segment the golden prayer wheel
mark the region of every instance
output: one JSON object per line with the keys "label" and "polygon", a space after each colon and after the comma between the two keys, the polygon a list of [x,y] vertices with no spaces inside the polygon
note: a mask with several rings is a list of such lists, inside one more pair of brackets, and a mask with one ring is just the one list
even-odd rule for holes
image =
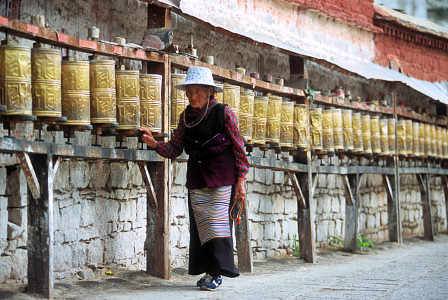
{"label": "golden prayer wheel", "polygon": [[62,61],[61,69],[62,85],[62,115],[68,118],[64,124],[71,125],[90,125],[90,97],[89,74],[89,61]]}
{"label": "golden prayer wheel", "polygon": [[352,111],[353,110],[342,110],[342,123],[343,143],[344,149],[348,150],[349,151],[354,151],[353,134]]}
{"label": "golden prayer wheel", "polygon": [[268,104],[269,98],[264,96],[255,96],[254,99],[253,125],[252,138],[254,144],[260,145],[264,145],[266,142],[266,127],[268,111]]}
{"label": "golden prayer wheel", "polygon": [[425,124],[423,123],[419,123],[418,140],[419,138],[419,150],[420,156],[424,157],[428,154],[426,154],[425,137]]}
{"label": "golden prayer wheel", "polygon": [[252,138],[253,116],[254,104],[254,92],[248,91],[243,91],[240,95],[240,102],[239,119],[238,123],[241,134],[246,141],[250,141]]}
{"label": "golden prayer wheel", "polygon": [[435,125],[431,124],[430,126],[431,134],[431,141],[432,157],[437,157],[436,134]]}
{"label": "golden prayer wheel", "polygon": [[295,104],[294,107],[293,132],[294,130],[293,138],[293,142],[294,146],[301,148],[306,148],[308,144],[307,131],[307,119],[308,121],[307,112],[307,106],[304,104]]}
{"label": "golden prayer wheel", "polygon": [[412,128],[413,144],[413,155],[418,157],[419,155],[420,157],[419,140],[419,124],[418,122],[414,122],[412,123],[413,129]]}
{"label": "golden prayer wheel", "polygon": [[[223,103],[223,94],[222,92],[220,93],[215,93],[214,96],[216,100],[220,103]],[[216,86],[222,90],[224,89],[223,84],[216,83]]]}
{"label": "golden prayer wheel", "polygon": [[162,133],[162,96],[161,92],[162,82],[162,76],[155,74],[140,74],[139,79],[139,85],[140,89],[139,93],[140,97],[140,118],[141,126],[147,129],[152,132],[158,133]]}
{"label": "golden prayer wheel", "polygon": [[1,95],[0,104],[6,106],[6,111],[0,114],[9,116],[16,115],[32,115],[32,108],[33,108],[31,92],[31,51],[29,47],[14,45],[0,45],[0,91]]}
{"label": "golden prayer wheel", "polygon": [[334,150],[343,150],[344,148],[343,133],[343,128],[342,113],[341,109],[332,109],[333,127],[333,128]]}
{"label": "golden prayer wheel", "polygon": [[283,147],[293,147],[293,143],[294,139],[293,135],[294,109],[294,102],[286,101],[285,100],[282,104],[281,112],[280,135],[280,146]]}
{"label": "golden prayer wheel", "polygon": [[171,85],[170,89],[171,93],[171,107],[170,111],[171,115],[170,129],[177,129],[178,124],[180,115],[184,111],[188,104],[188,100],[186,96],[186,92],[178,89],[177,90],[176,86],[184,83],[186,78],[186,74],[171,74]]}
{"label": "golden prayer wheel", "polygon": [[380,142],[381,146],[381,151],[383,155],[388,155],[390,154],[389,150],[388,139],[389,139],[388,132],[388,120],[386,119],[383,119],[379,120]]}
{"label": "golden prayer wheel", "polygon": [[425,156],[430,157],[428,156],[432,156],[432,152],[431,135],[431,131],[430,124],[426,123],[424,123],[424,140]]}
{"label": "golden prayer wheel", "polygon": [[94,60],[90,60],[90,116],[92,124],[100,124],[115,123],[117,122],[116,109],[117,105],[116,100],[115,61],[111,60]]}
{"label": "golden prayer wheel", "polygon": [[240,87],[235,85],[224,83],[223,88],[223,104],[227,104],[232,110],[236,116],[238,121],[239,119],[240,98]]}
{"label": "golden prayer wheel", "polygon": [[330,153],[334,152],[334,147],[333,126],[333,118],[332,111],[331,109],[329,110],[323,110],[322,113],[322,134],[323,150],[328,152]]}
{"label": "golden prayer wheel", "polygon": [[436,127],[436,136],[437,154],[437,158],[441,159],[442,158],[442,141],[441,128],[437,126]]}
{"label": "golden prayer wheel", "polygon": [[359,113],[353,113],[352,116],[353,137],[353,139],[354,151],[358,152],[362,152],[364,151],[362,135],[362,131],[361,114]]}
{"label": "golden prayer wheel", "polygon": [[140,90],[139,85],[139,71],[129,70],[118,70],[116,73],[116,92],[117,114],[118,125],[117,130],[137,130],[140,126],[140,101],[139,94]]}
{"label": "golden prayer wheel", "polygon": [[406,152],[408,156],[409,156],[413,155],[413,127],[412,120],[407,120],[405,121],[406,131]]}
{"label": "golden prayer wheel", "polygon": [[396,130],[395,128],[396,122],[394,118],[389,118],[391,119],[387,119],[388,135],[388,141],[389,153],[393,155],[396,154]]}
{"label": "golden prayer wheel", "polygon": [[406,156],[407,155],[406,146],[406,121],[404,120],[400,120],[398,121],[397,122],[397,146],[398,154]]}
{"label": "golden prayer wheel", "polygon": [[312,150],[323,150],[322,133],[322,108],[313,108],[315,109],[310,109],[310,114],[309,118],[310,122],[310,146]]}
{"label": "golden prayer wheel", "polygon": [[280,97],[271,95],[269,96],[267,117],[266,130],[266,141],[269,143],[280,143],[280,126],[282,107],[282,98]]}
{"label": "golden prayer wheel", "polygon": [[42,44],[38,44],[36,43],[34,48],[31,50],[32,82],[33,115],[40,117],[60,117],[62,114],[61,99],[61,54],[59,50],[44,48]]}
{"label": "golden prayer wheel", "polygon": [[380,137],[379,120],[379,116],[375,115],[370,118],[371,139],[372,149],[373,154],[381,154],[381,144]]}
{"label": "golden prayer wheel", "polygon": [[448,130],[445,128],[443,128],[442,131],[442,136],[443,142],[442,140],[443,150],[443,158],[446,159],[448,158]]}
{"label": "golden prayer wheel", "polygon": [[362,139],[363,143],[363,148],[365,153],[370,154],[372,153],[371,133],[371,128],[370,115],[364,115],[362,116],[361,117]]}

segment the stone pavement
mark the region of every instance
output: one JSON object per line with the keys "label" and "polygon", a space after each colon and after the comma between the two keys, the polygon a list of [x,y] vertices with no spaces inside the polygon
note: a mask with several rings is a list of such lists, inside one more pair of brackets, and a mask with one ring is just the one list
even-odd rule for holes
{"label": "stone pavement", "polygon": [[[114,270],[114,274],[86,280],[56,281],[54,299],[239,299],[400,299],[448,299],[448,234],[438,234],[434,242],[424,241],[418,238],[407,239],[402,245],[388,242],[376,245],[377,255],[371,251],[360,254],[351,254],[336,250],[321,250],[318,254],[318,263],[313,265],[296,258],[273,259],[255,263],[255,272],[251,274],[244,274],[234,279],[224,278],[223,285],[213,292],[200,291],[194,284],[199,277],[187,275],[184,269],[173,269],[172,279],[168,281],[150,277],[143,272]],[[0,285],[0,299],[38,299],[32,295],[20,293],[21,286]]]}

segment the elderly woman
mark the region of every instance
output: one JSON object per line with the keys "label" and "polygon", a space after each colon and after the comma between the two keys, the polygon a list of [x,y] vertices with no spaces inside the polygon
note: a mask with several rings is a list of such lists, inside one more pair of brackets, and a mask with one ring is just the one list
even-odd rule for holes
{"label": "elderly woman", "polygon": [[187,177],[186,186],[189,190],[190,240],[189,274],[194,275],[206,273],[197,283],[201,290],[214,290],[222,284],[222,276],[233,277],[240,276],[234,262],[232,232],[232,223],[229,217],[229,209],[234,201],[238,201],[245,196],[245,177],[248,172],[248,163],[244,149],[244,143],[238,128],[236,116],[228,106],[217,102],[214,97],[214,93],[223,91],[215,83],[210,69],[202,67],[190,67],[185,82],[175,87],[185,91],[190,104],[180,116],[177,129],[169,142],[157,142],[146,129],[140,128],[143,133],[142,139],[149,146],[155,149],[157,153],[167,158],[173,159],[179,156],[184,149],[189,156],[187,167]]}

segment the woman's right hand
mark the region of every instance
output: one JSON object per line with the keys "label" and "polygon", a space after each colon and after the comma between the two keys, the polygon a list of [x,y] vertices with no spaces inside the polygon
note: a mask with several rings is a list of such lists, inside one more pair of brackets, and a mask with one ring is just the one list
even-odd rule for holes
{"label": "woman's right hand", "polygon": [[158,143],[157,142],[152,135],[150,131],[149,131],[145,128],[140,126],[139,131],[143,132],[142,139],[145,143],[146,144],[152,148],[157,148]]}

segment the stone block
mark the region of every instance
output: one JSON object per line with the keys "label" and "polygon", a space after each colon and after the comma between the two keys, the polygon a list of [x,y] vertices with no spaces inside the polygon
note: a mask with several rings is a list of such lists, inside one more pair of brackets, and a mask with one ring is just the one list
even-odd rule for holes
{"label": "stone block", "polygon": [[334,196],[331,200],[331,212],[335,213],[339,213],[340,211],[340,203],[339,198],[335,197]]}
{"label": "stone block", "polygon": [[27,276],[28,258],[27,254],[27,250],[23,249],[16,249],[11,257],[11,265],[13,266],[11,269],[11,279],[20,280],[24,280]]}
{"label": "stone block", "polygon": [[13,167],[10,171],[7,177],[6,187],[5,192],[5,194],[10,195],[27,195],[27,185],[26,178],[22,169]]}
{"label": "stone block", "polygon": [[94,189],[102,188],[106,187],[110,177],[110,163],[108,163],[103,160],[98,160],[97,162],[91,163],[89,165],[90,173],[89,171],[90,176],[89,181],[89,186]]}
{"label": "stone block", "polygon": [[136,216],[136,201],[129,201],[125,202],[120,202],[120,207],[118,215],[118,221],[134,221]]}
{"label": "stone block", "polygon": [[71,229],[78,228],[80,227],[81,213],[81,205],[79,204],[73,204],[75,205],[68,206],[60,209],[61,218],[61,222],[65,224],[64,228],[67,229]]}
{"label": "stone block", "polygon": [[8,211],[8,221],[13,223],[24,228],[26,228],[27,224],[27,209],[25,208],[9,208]]}
{"label": "stone block", "polygon": [[87,244],[83,243],[79,243],[71,244],[71,264],[68,265],[72,267],[73,268],[82,268],[86,265],[87,259]]}
{"label": "stone block", "polygon": [[258,223],[256,223],[252,222],[252,226],[251,239],[256,241],[260,241],[263,239],[264,233],[264,229],[262,224]]}
{"label": "stone block", "polygon": [[109,181],[112,188],[120,188],[125,189],[128,185],[129,177],[129,173],[128,171],[127,164],[122,162],[112,162],[110,165],[111,170],[110,177],[110,181]]}
{"label": "stone block", "polygon": [[334,236],[342,238],[344,237],[344,232],[345,234],[344,227],[344,222],[342,220],[338,219],[336,219],[335,222]]}
{"label": "stone block", "polygon": [[366,227],[367,229],[371,229],[375,228],[375,216],[370,214],[368,214],[366,219],[367,219]]}
{"label": "stone block", "polygon": [[316,185],[320,188],[327,187],[327,175],[323,174],[316,175],[318,176],[318,185]]}
{"label": "stone block", "polygon": [[273,210],[273,197],[272,197],[266,196],[268,197],[263,197],[263,199],[260,199],[258,211],[260,213],[271,214]]}
{"label": "stone block", "polygon": [[[274,174],[274,182],[275,184],[279,184],[283,185],[285,180],[285,173],[282,171],[275,171]],[[265,170],[268,171],[270,170]]]}
{"label": "stone block", "polygon": [[173,183],[178,185],[185,186],[186,182],[186,178],[187,164],[186,162],[180,162],[182,163],[177,162],[175,163],[173,163],[174,168],[173,177]]}
{"label": "stone block", "polygon": [[112,191],[110,195],[110,198],[115,199],[119,201],[129,201],[131,197],[131,190],[127,189],[116,189]]}
{"label": "stone block", "polygon": [[81,280],[83,280],[91,278],[95,276],[94,272],[92,271],[94,270],[88,269],[83,269],[85,270],[81,270],[77,272],[77,274]]}
{"label": "stone block", "polygon": [[133,257],[134,256],[135,244],[135,232],[129,231],[131,232],[122,232],[117,235],[116,238],[110,241],[110,245],[113,246],[111,250],[113,254],[113,257],[118,260],[121,259],[129,259]]}
{"label": "stone block", "polygon": [[90,171],[89,165],[87,162],[83,161],[75,160],[71,160],[69,170],[70,182],[73,188],[80,189],[85,188],[88,186],[90,177],[89,171]]}
{"label": "stone block", "polygon": [[70,270],[71,268],[71,255],[72,257],[71,245],[65,244],[62,245],[56,244],[54,246],[54,271],[57,272],[66,272]]}
{"label": "stone block", "polygon": [[137,163],[128,162],[130,163],[128,164],[129,170],[129,178],[130,182],[129,183],[133,186],[140,186],[144,185],[143,180],[143,178],[141,174],[140,169]]}
{"label": "stone block", "polygon": [[4,195],[6,194],[7,176],[7,169],[3,167],[0,167],[0,195]]}
{"label": "stone block", "polygon": [[387,225],[388,221],[388,216],[387,211],[383,211],[379,214],[381,215],[381,219],[380,223],[382,227],[383,226]]}
{"label": "stone block", "polygon": [[326,184],[324,186],[328,188],[330,190],[331,190],[335,189],[336,185],[336,176],[339,176],[337,175],[330,174],[325,177],[327,177]]}
{"label": "stone block", "polygon": [[81,202],[80,226],[83,227],[90,226],[94,225],[97,221],[98,217],[98,213],[96,207],[96,202],[87,200],[85,200]]}
{"label": "stone block", "polygon": [[381,225],[381,213],[379,212],[375,214],[375,228],[379,228]]}
{"label": "stone block", "polygon": [[25,229],[11,222],[7,222],[7,236],[8,240],[12,240],[17,239],[20,235],[24,234]]}
{"label": "stone block", "polygon": [[6,280],[10,278],[11,272],[11,267],[12,263],[11,256],[0,256],[0,284],[2,284],[6,282]]}

